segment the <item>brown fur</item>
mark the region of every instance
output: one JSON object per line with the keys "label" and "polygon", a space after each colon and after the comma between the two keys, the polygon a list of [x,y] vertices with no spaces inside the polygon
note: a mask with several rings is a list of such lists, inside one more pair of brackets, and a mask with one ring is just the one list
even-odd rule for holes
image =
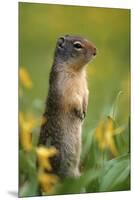
{"label": "brown fur", "polygon": [[[56,147],[60,153],[50,160],[53,168],[53,173],[54,173],[61,177],[66,177],[79,176],[79,167],[81,148],[81,131],[84,118],[87,110],[88,100],[88,91],[86,77],[86,70],[85,66],[97,52],[93,44],[88,41],[87,40],[77,36],[65,36],[63,41],[58,41],[58,45],[63,45],[61,46],[57,46],[55,56],[54,63],[51,70],[50,76],[49,87],[49,91],[45,110],[44,115],[46,119],[46,123],[42,125],[40,135],[39,141],[39,145],[52,146]],[[82,46],[82,48],[75,49],[74,45],[74,41],[79,41]]]}

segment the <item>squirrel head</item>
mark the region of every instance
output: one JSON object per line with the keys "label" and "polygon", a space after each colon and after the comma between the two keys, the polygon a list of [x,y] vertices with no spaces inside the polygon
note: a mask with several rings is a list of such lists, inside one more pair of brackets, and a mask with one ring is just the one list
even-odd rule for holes
{"label": "squirrel head", "polygon": [[96,54],[96,47],[91,42],[86,39],[79,36],[75,36],[65,35],[64,37],[60,37],[57,41],[55,53],[55,62],[59,64],[65,64],[65,66],[72,67],[76,67],[79,69],[88,63]]}

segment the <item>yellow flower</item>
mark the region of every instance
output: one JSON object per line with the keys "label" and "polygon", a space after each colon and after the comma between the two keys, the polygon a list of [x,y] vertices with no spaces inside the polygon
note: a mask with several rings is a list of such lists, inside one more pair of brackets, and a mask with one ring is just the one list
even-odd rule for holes
{"label": "yellow flower", "polygon": [[49,158],[52,157],[58,153],[59,152],[55,149],[57,148],[51,147],[52,148],[47,148],[43,146],[41,146],[36,149],[37,157],[38,162],[40,167],[49,171],[53,170],[52,169],[51,164],[50,166]]}
{"label": "yellow flower", "polygon": [[112,153],[115,156],[119,155],[118,154],[117,148],[116,147],[115,142],[113,137],[115,133],[114,122],[112,118],[110,117],[108,117],[108,118],[100,122],[97,128],[96,127],[96,132],[95,137],[96,135],[96,139],[98,142],[99,148],[103,150],[108,148]]}
{"label": "yellow flower", "polygon": [[42,193],[43,194],[47,193],[48,194],[52,193],[55,185],[59,180],[58,176],[57,176],[53,174],[49,174],[41,172],[39,172],[38,176],[38,180],[41,187]]}
{"label": "yellow flower", "polygon": [[21,67],[19,70],[19,75],[21,83],[22,83],[26,88],[31,89],[33,85],[27,70],[26,69]]}
{"label": "yellow flower", "polygon": [[31,132],[33,128],[34,126],[35,128],[36,122],[35,118],[31,115],[30,115],[25,118],[24,113],[20,112],[19,118],[20,130],[20,141],[22,146],[25,151],[30,151],[32,148],[32,137]]}
{"label": "yellow flower", "polygon": [[45,170],[50,171],[52,170],[52,167],[50,163],[49,158],[52,157],[58,153],[58,152],[55,147],[47,148],[43,146],[41,146],[36,149],[38,164],[39,164],[38,173],[38,180],[41,187],[42,193],[42,194],[47,193],[47,194],[52,192],[54,188],[54,186],[58,181],[59,180],[58,176],[55,175],[51,173],[46,173]]}

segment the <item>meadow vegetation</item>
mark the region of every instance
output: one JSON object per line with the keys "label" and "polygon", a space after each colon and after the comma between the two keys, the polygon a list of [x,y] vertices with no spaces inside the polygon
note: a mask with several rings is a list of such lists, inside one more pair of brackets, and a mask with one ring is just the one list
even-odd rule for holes
{"label": "meadow vegetation", "polygon": [[[24,3],[19,3],[19,98],[19,165],[19,194],[21,197],[28,196],[46,195],[63,194],[101,192],[126,190],[130,190],[130,11],[121,9],[111,9],[52,5]],[[83,127],[82,136],[81,171],[82,175],[77,179],[65,179],[62,183],[55,174],[51,174],[44,173],[44,168],[51,171],[51,167],[49,158],[57,153],[56,149],[52,148],[48,149],[45,147],[37,147],[37,143],[40,129],[40,125],[42,122],[42,117],[48,90],[48,84],[49,72],[52,64],[55,45],[57,38],[66,34],[77,34],[87,38],[95,43],[98,50],[96,58],[87,67],[87,76],[90,93],[88,109],[87,115]],[[36,168],[36,162],[37,158],[39,163],[39,169]],[[41,187],[41,193],[38,191],[39,183]]]}

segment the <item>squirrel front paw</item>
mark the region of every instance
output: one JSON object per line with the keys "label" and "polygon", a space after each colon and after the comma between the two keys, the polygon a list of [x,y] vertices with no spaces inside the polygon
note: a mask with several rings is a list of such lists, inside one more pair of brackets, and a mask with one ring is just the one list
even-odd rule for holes
{"label": "squirrel front paw", "polygon": [[80,110],[76,109],[74,109],[74,113],[76,117],[78,117],[81,121],[84,120],[86,113]]}

